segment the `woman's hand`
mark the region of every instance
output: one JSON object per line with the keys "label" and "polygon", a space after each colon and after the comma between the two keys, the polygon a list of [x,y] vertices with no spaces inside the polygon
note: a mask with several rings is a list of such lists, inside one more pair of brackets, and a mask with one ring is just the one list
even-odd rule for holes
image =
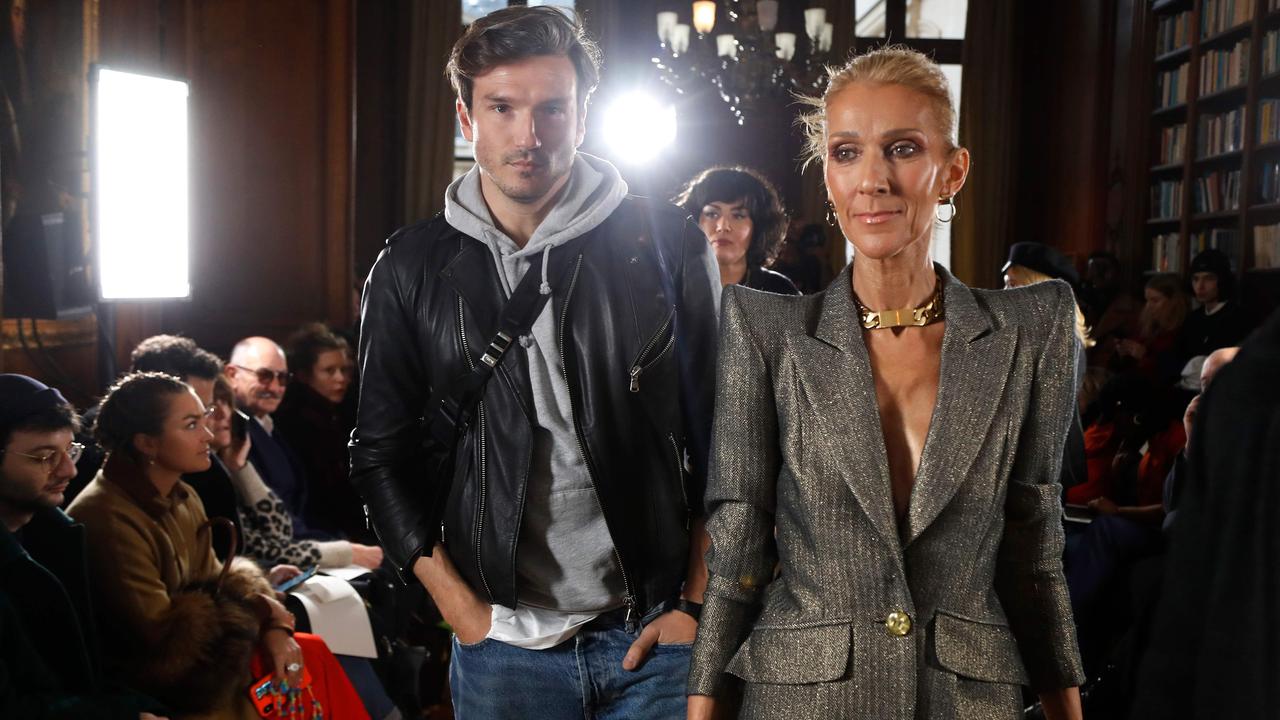
{"label": "woman's hand", "polygon": [[238,440],[233,438],[232,443],[217,453],[230,472],[236,472],[242,469],[248,462],[248,457],[253,444],[247,432],[244,437]]}
{"label": "woman's hand", "polygon": [[287,564],[283,564],[273,567],[268,573],[268,581],[274,587],[279,585],[297,576],[302,574],[301,569],[293,565]]}
{"label": "woman's hand", "polygon": [[353,564],[370,569],[376,569],[381,565],[384,555],[382,548],[375,546],[370,546],[356,543],[352,543],[352,560]]}
{"label": "woman's hand", "polygon": [[261,640],[263,650],[270,656],[273,665],[275,680],[287,682],[289,688],[297,688],[301,686],[303,663],[302,650],[290,633],[279,626],[267,628],[263,633]]}
{"label": "woman's hand", "polygon": [[689,695],[687,699],[687,720],[716,720],[719,716],[716,700],[711,696],[705,695]]}
{"label": "woman's hand", "polygon": [[1118,508],[1117,504],[1108,498],[1104,497],[1099,497],[1088,502],[1088,507],[1096,513],[1102,515],[1113,515],[1118,512]]}

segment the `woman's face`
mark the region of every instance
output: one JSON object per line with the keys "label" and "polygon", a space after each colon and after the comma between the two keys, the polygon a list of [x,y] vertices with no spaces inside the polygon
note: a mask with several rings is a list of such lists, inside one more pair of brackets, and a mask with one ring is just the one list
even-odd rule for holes
{"label": "woman's face", "polygon": [[208,425],[211,435],[210,446],[216,451],[220,451],[232,445],[231,420],[233,408],[230,402],[223,398],[215,398],[213,405],[214,410],[209,419]]}
{"label": "woman's face", "polygon": [[344,350],[335,350],[321,351],[309,372],[301,373],[298,378],[331,403],[338,404],[344,399],[352,373],[352,366],[348,353]]}
{"label": "woman's face", "polygon": [[1150,314],[1156,317],[1162,317],[1167,309],[1170,301],[1171,300],[1158,290],[1151,288],[1146,288],[1144,292],[1145,305]]}
{"label": "woman's face", "polygon": [[202,472],[210,467],[209,449],[213,436],[208,427],[206,409],[194,393],[189,391],[172,395],[160,435],[151,437],[155,464],[172,471],[180,473]]}
{"label": "woman's face", "polygon": [[950,151],[948,141],[941,133],[930,102],[921,94],[904,86],[858,82],[846,87],[828,99],[826,107],[827,139],[824,166],[825,181],[841,230],[859,254],[875,259],[893,258],[907,248],[922,245],[927,249],[936,217],[936,209],[942,197],[957,194],[964,183],[969,161],[967,150]]}
{"label": "woman's face", "polygon": [[744,201],[740,200],[733,202],[712,202],[703,207],[699,216],[699,225],[713,248],[719,265],[724,266],[734,266],[743,263],[750,245],[753,231],[753,223]]}

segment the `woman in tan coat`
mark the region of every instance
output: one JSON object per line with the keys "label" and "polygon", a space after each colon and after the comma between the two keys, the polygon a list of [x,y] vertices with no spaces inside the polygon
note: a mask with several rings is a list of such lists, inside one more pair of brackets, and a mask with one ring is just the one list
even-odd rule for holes
{"label": "woman in tan coat", "polygon": [[[206,426],[206,410],[191,388],[174,377],[158,373],[134,373],[113,386],[101,403],[94,434],[109,455],[102,469],[67,511],[87,528],[91,582],[99,602],[107,669],[115,678],[163,700],[176,717],[258,718],[249,696],[252,654],[260,650],[267,668],[274,671],[278,689],[299,687],[306,666],[315,686],[314,693],[329,717],[368,717],[345,676],[320,638],[293,633],[293,616],[279,602],[261,571],[250,562],[236,561],[224,579],[212,549],[209,523],[197,494],[179,478],[182,474],[207,469],[210,434]],[[349,706],[351,710],[341,715],[336,708]]]}

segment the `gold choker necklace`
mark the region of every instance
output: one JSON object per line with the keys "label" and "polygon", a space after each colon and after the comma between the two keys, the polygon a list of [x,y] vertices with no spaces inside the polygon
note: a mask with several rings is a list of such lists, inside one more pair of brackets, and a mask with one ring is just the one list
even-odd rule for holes
{"label": "gold choker necklace", "polygon": [[933,294],[926,304],[919,307],[874,311],[866,307],[854,293],[853,298],[857,307],[862,327],[869,330],[904,327],[923,327],[942,320],[944,316],[943,305],[942,280],[939,276]]}

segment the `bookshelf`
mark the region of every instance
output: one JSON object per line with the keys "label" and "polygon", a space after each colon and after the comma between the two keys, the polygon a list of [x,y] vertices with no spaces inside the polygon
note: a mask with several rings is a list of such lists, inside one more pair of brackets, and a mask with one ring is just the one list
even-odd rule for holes
{"label": "bookshelf", "polygon": [[1280,0],[1148,0],[1147,48],[1151,63],[1151,100],[1143,239],[1146,245],[1147,272],[1185,272],[1192,257],[1207,246],[1222,249],[1243,277],[1265,278],[1266,284],[1280,286]]}

